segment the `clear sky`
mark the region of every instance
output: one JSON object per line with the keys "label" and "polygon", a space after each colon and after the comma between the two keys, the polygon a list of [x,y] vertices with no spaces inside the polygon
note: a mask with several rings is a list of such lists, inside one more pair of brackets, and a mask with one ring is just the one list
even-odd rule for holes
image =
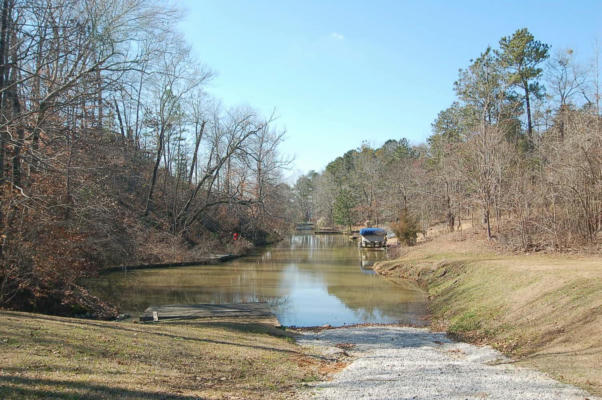
{"label": "clear sky", "polygon": [[414,144],[423,142],[430,133],[431,123],[439,111],[449,106],[454,99],[452,87],[459,68],[464,68],[489,45],[496,46],[501,37],[512,34],[518,28],[527,27],[536,39],[552,45],[552,51],[565,48],[575,49],[578,60],[588,62],[593,57],[595,40],[602,44],[602,1],[413,1],[227,0],[184,0],[177,3],[186,9],[182,29],[198,59],[218,73],[207,90],[228,105],[250,105],[267,115],[275,108],[279,116],[278,124],[288,131],[281,152],[295,158],[291,173],[321,170],[327,163],[348,150],[359,146],[365,140],[374,145],[380,145],[388,139],[408,138]]}

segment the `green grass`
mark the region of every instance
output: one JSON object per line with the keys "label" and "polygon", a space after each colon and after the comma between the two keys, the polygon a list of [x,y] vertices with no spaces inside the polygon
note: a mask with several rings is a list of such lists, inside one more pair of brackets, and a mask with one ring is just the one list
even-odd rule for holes
{"label": "green grass", "polygon": [[471,312],[466,312],[454,318],[453,322],[449,325],[448,332],[455,334],[473,331],[480,329],[481,325],[481,319],[475,312],[469,311]]}

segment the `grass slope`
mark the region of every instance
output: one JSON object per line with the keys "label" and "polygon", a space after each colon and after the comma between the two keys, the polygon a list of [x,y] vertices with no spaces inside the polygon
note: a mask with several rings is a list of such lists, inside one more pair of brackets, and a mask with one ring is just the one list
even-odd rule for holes
{"label": "grass slope", "polygon": [[518,364],[539,369],[562,381],[574,384],[597,394],[602,394],[602,262],[602,258],[594,256],[581,256],[554,254],[510,254],[497,252],[485,242],[476,240],[459,240],[458,234],[448,234],[405,251],[399,259],[379,264],[374,270],[384,275],[416,280],[428,290],[434,328],[441,328],[464,340],[489,344],[514,358]]}
{"label": "grass slope", "polygon": [[218,321],[147,324],[139,324],[128,322],[106,322],[64,318],[17,312],[0,312],[0,399],[49,398],[58,399],[190,399],[194,398],[231,399],[290,398],[303,381],[315,380],[323,362],[318,358],[302,354],[292,339],[279,330],[262,324]]}

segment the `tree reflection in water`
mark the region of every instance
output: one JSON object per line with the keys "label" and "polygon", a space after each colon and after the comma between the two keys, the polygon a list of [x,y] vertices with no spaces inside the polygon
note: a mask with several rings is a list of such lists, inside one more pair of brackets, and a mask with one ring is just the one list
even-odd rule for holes
{"label": "tree reflection in water", "polygon": [[220,265],[144,270],[109,274],[92,281],[95,293],[119,306],[122,311],[137,315],[150,305],[212,303],[237,303],[261,301],[267,301],[283,325],[312,326],[327,324],[334,326],[359,323],[396,323],[421,324],[426,313],[424,293],[411,283],[393,283],[379,276],[367,273],[372,263],[387,256],[385,251],[358,251],[357,245],[342,235],[296,235],[255,254]]}

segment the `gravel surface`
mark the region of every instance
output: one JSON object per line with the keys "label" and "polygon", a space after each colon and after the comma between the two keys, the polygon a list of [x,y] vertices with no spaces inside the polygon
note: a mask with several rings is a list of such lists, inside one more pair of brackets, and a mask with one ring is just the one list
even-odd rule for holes
{"label": "gravel surface", "polygon": [[306,397],[321,399],[502,399],[552,399],[573,400],[596,399],[580,389],[556,381],[539,372],[511,365],[503,355],[487,346],[477,346],[453,341],[444,334],[418,328],[381,326],[377,327],[355,327],[330,329],[315,333],[305,332],[299,342],[303,345],[316,347],[325,354],[335,356],[348,354],[353,360],[346,368],[333,376],[332,380],[312,385]]}

